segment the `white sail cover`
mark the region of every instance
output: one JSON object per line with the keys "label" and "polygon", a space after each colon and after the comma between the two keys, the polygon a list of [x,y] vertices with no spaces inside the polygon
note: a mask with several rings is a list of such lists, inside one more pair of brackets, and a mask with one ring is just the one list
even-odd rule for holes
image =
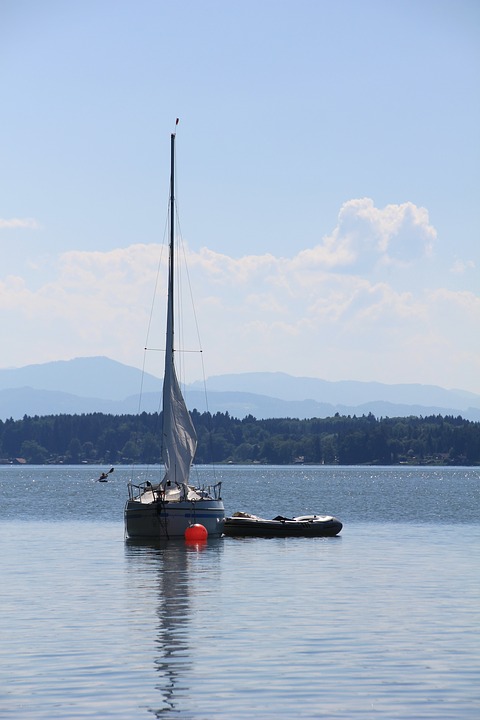
{"label": "white sail cover", "polygon": [[163,440],[162,455],[165,466],[165,475],[163,483],[170,482],[180,484],[187,484],[190,470],[197,446],[197,438],[195,429],[180,389],[176,374],[172,355],[167,352],[163,392]]}

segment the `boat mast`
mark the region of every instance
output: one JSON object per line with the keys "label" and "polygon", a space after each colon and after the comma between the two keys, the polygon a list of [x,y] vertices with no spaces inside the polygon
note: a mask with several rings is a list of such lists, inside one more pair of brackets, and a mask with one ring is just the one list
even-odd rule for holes
{"label": "boat mast", "polygon": [[170,182],[170,228],[169,251],[169,269],[168,292],[168,313],[167,326],[169,325],[170,331],[167,338],[167,350],[173,362],[173,355],[174,349],[173,345],[174,325],[174,252],[175,230],[175,133],[171,133],[171,159]]}
{"label": "boat mast", "polygon": [[183,485],[185,495],[190,470],[197,444],[196,432],[181,392],[176,374],[174,362],[174,254],[175,232],[175,199],[174,195],[175,185],[175,134],[171,133],[171,140],[170,209],[170,225],[167,314],[165,367],[163,389],[163,407],[162,456],[165,466],[165,475],[162,483],[164,487],[173,482],[178,485]]}

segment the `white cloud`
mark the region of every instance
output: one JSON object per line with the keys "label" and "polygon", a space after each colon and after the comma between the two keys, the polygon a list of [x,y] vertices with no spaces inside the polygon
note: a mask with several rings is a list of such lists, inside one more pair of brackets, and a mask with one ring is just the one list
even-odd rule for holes
{"label": "white cloud", "polygon": [[[370,200],[353,200],[342,207],[336,229],[316,248],[304,250],[291,258],[252,255],[236,259],[204,248],[198,252],[185,248],[203,345],[207,375],[258,370],[275,370],[326,378],[430,383],[480,391],[480,341],[472,329],[480,326],[480,297],[472,293],[444,289],[439,282],[432,290],[412,285],[411,276],[399,267],[396,286],[369,271],[380,262],[425,263],[435,236],[425,211],[408,203],[377,210]],[[150,317],[150,303],[160,265],[159,288],[164,294],[166,257],[156,245],[134,245],[107,252],[68,252],[59,257],[56,277],[34,292],[22,278],[9,277],[0,282],[0,315],[5,323],[1,332],[13,340],[3,346],[3,367],[71,357],[103,354],[130,364],[141,365],[148,324],[152,329],[149,347],[163,348],[164,303]],[[198,369],[187,369],[187,381],[201,377]],[[368,255],[367,271],[363,271],[363,256]],[[157,354],[157,373],[162,364]]]}
{"label": "white cloud", "polygon": [[409,202],[399,205],[391,204],[382,209],[376,208],[371,198],[349,200],[340,209],[337,224],[332,233],[324,238],[322,243],[316,247],[299,254],[300,262],[327,269],[347,269],[352,272],[363,272],[374,269],[378,264],[396,264],[404,267],[421,258],[430,256],[436,239],[436,230],[429,222],[428,211]]}
{"label": "white cloud", "polygon": [[449,271],[455,275],[461,275],[467,272],[467,271],[475,269],[475,262],[472,260],[462,261],[464,260],[456,259]]}
{"label": "white cloud", "polygon": [[0,229],[39,229],[39,223],[35,219],[31,218],[27,218],[21,219],[17,218],[5,219],[0,218]]}

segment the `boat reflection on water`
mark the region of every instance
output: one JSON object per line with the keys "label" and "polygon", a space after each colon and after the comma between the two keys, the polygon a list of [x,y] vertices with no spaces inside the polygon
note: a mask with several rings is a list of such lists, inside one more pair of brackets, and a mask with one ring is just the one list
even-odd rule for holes
{"label": "boat reflection on water", "polygon": [[191,690],[189,680],[193,671],[198,652],[191,642],[193,638],[192,617],[198,604],[208,602],[208,591],[214,592],[219,582],[220,569],[219,554],[223,551],[224,539],[210,539],[206,542],[188,543],[184,540],[172,540],[148,544],[137,540],[126,540],[125,547],[129,575],[138,590],[138,602],[134,611],[140,613],[145,630],[145,652],[149,653],[148,638],[155,637],[154,666],[159,678],[154,688],[160,692],[162,697],[161,707],[148,709],[156,717],[163,717],[167,713],[179,714],[191,702]]}

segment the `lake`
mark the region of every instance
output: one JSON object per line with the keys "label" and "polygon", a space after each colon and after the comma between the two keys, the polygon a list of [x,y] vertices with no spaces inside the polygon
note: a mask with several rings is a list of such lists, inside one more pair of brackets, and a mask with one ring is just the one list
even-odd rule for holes
{"label": "lake", "polygon": [[[227,513],[241,510],[264,516],[318,513],[337,515],[345,525],[337,538],[258,539],[225,538],[209,540],[204,547],[175,542],[157,547],[124,542],[123,517],[127,481],[145,469],[116,468],[108,483],[94,482],[103,467],[0,466],[2,575],[0,630],[0,719],[107,718],[135,720],[170,717],[188,720],[226,720],[294,718],[478,720],[480,716],[480,470],[470,468],[217,466]],[[195,468],[201,480],[211,477],[209,469]],[[147,471],[156,480],[158,467]]]}

